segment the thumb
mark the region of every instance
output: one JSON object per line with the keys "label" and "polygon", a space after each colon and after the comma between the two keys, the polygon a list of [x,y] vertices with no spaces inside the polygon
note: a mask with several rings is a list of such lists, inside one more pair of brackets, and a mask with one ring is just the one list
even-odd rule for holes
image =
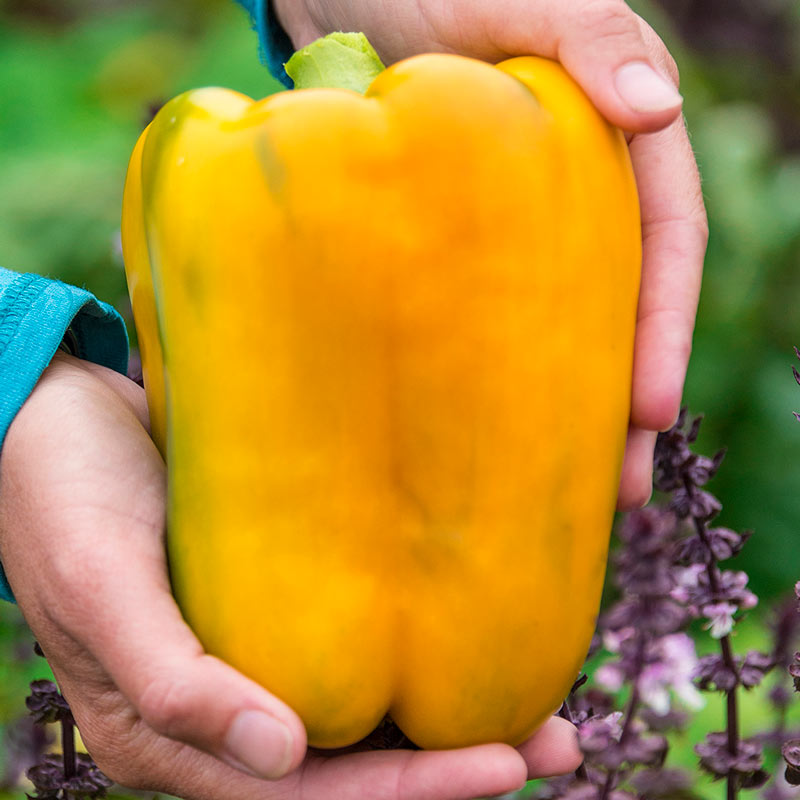
{"label": "thumb", "polygon": [[87,610],[95,620],[82,631],[85,643],[145,723],[157,733],[204,750],[239,770],[261,778],[278,779],[299,765],[305,755],[305,732],[298,715],[269,692],[217,658],[207,654],[184,621],[169,591],[161,542],[154,537],[108,536],[115,544],[94,557],[102,563],[92,570],[92,591]]}
{"label": "thumb", "polygon": [[628,131],[645,132],[663,128],[679,115],[682,103],[677,87],[678,79],[677,69],[665,46],[651,28],[621,0],[584,0],[568,3],[558,0],[546,0],[537,11],[536,20],[528,2],[518,0],[515,4],[516,25],[504,18],[494,32],[494,40],[507,54],[536,54],[559,60],[581,86],[598,109],[610,122]]}
{"label": "thumb", "polygon": [[142,410],[134,394],[122,395],[132,384],[118,385],[67,357],[47,369],[9,430],[0,463],[0,540],[4,564],[25,615],[66,681],[81,690],[100,683],[107,693],[109,678],[141,720],[154,731],[200,749],[260,777],[276,778],[297,766],[305,754],[305,732],[297,715],[285,704],[223,662],[208,655],[184,621],[170,591],[163,541],[164,465],[136,412]]}

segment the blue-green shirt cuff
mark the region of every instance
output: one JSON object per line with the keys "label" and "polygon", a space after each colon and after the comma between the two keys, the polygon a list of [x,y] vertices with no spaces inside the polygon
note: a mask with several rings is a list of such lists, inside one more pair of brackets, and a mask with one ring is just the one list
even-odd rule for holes
{"label": "blue-green shirt cuff", "polygon": [[[0,408],[0,447],[13,420],[61,343],[68,329],[72,332],[78,356],[125,374],[128,360],[128,338],[123,320],[113,308],[99,301],[87,291],[32,274],[22,274],[0,269]],[[11,600],[13,596],[0,565],[0,597]]]}
{"label": "blue-green shirt cuff", "polygon": [[293,46],[291,40],[278,21],[273,8],[273,3],[268,0],[237,0],[249,13],[253,27],[257,32],[259,40],[259,49],[262,62],[266,64],[272,75],[288,88],[293,88],[293,82],[286,72],[284,66],[293,53]]}

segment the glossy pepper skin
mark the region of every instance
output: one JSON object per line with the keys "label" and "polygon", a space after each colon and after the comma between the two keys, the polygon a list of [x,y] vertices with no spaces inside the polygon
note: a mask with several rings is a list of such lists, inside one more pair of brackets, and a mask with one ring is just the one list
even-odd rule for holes
{"label": "glossy pepper skin", "polygon": [[426,748],[446,748],[490,741],[521,742],[558,707],[582,665],[594,628],[627,428],[641,251],[637,195],[624,137],[601,118],[574,82],[554,62],[524,57],[491,66],[455,55],[422,55],[382,72],[364,96],[347,90],[311,89],[283,93],[258,101],[222,89],[198,89],[169,102],[142,136],[132,157],[125,194],[123,241],[156,439],[168,457],[169,479],[168,548],[176,597],[204,646],[287,701],[303,718],[312,746],[345,747],[369,733],[387,712],[413,741]]}

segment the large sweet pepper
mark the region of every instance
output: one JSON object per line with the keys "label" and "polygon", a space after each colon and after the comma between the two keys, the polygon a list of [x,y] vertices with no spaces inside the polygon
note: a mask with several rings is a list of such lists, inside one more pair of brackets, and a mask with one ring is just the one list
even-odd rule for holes
{"label": "large sweet pepper", "polygon": [[347,746],[370,732],[387,712],[416,744],[437,749],[495,740],[518,744],[558,707],[582,664],[594,627],[627,427],[640,256],[637,195],[623,135],[606,123],[560,66],[527,56],[493,66],[453,55],[432,54],[411,58],[380,73],[364,94],[341,88],[300,89],[257,101],[221,88],[191,91],[166,104],[142,136],[131,159],[125,197],[123,242],[156,439],[166,456],[169,472],[168,544],[174,589],[187,619],[207,649],[272,690],[299,712],[314,746]]}

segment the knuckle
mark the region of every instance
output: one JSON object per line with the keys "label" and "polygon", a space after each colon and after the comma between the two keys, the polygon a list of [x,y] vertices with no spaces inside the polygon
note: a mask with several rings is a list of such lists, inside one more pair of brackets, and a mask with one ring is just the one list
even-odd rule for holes
{"label": "knuckle", "polygon": [[[666,337],[671,353],[670,357],[673,363],[684,365],[688,364],[692,350],[692,326],[684,323],[692,321],[687,319],[685,312],[679,311],[675,315],[681,325],[680,330],[676,330],[671,337]],[[657,429],[661,431],[667,430],[673,424],[675,415],[678,411],[668,408],[660,412],[661,417],[656,424]]]}
{"label": "knuckle", "polygon": [[618,0],[589,0],[581,10],[579,21],[584,30],[591,31],[593,38],[600,34],[606,39],[640,37],[633,13],[625,3]]}
{"label": "knuckle", "polygon": [[661,42],[660,51],[658,58],[660,64],[665,71],[667,75],[678,89],[680,85],[680,71],[676,60]]}
{"label": "knuckle", "polygon": [[708,218],[704,207],[696,213],[694,222],[700,242],[704,251],[708,244],[710,233]]}
{"label": "knuckle", "polygon": [[188,682],[172,676],[168,678],[159,678],[150,683],[137,704],[139,712],[145,722],[155,731],[169,737],[174,737],[186,729],[192,710],[192,688]]}
{"label": "knuckle", "polygon": [[677,62],[655,30],[641,17],[637,17],[637,21],[640,29],[641,36],[645,43],[647,50],[650,52],[654,62],[673,83],[678,89],[680,84],[680,74]]}
{"label": "knuckle", "polygon": [[663,75],[673,83],[677,89],[680,85],[680,73],[678,65],[675,59],[661,40],[656,37],[656,41],[651,48],[655,64],[659,67]]}
{"label": "knuckle", "polygon": [[699,191],[687,201],[689,205],[684,222],[687,228],[687,237],[686,247],[689,255],[694,252],[705,252],[709,237],[709,226],[707,214],[701,192]]}

